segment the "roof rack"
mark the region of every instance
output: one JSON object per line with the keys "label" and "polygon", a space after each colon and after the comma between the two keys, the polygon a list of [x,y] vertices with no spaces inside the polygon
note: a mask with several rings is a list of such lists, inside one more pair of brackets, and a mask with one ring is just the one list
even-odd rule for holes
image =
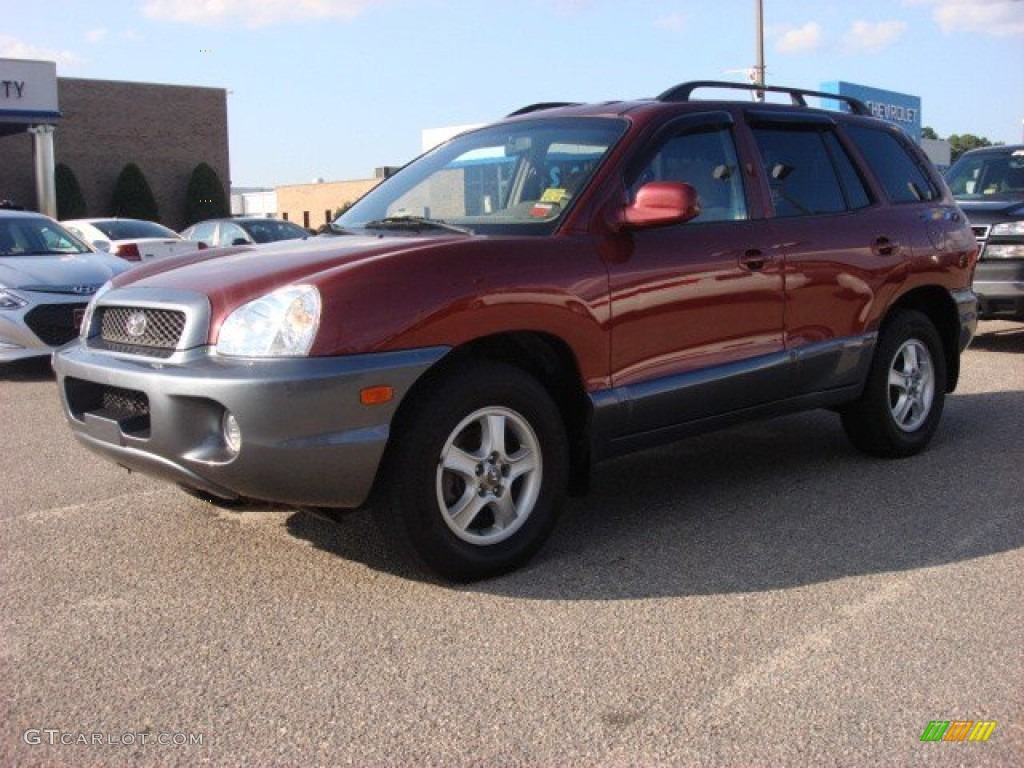
{"label": "roof rack", "polygon": [[512,117],[527,114],[532,112],[561,107],[574,106],[578,106],[580,102],[542,102],[528,105],[506,115],[506,117]]}
{"label": "roof rack", "polygon": [[665,91],[656,98],[661,102],[689,101],[694,90],[702,88],[723,88],[750,91],[784,93],[790,95],[792,105],[808,107],[804,97],[811,96],[843,102],[848,105],[852,113],[860,115],[871,115],[870,111],[862,101],[853,97],[830,93],[795,88],[754,84],[747,84],[725,81],[692,81],[679,84]]}

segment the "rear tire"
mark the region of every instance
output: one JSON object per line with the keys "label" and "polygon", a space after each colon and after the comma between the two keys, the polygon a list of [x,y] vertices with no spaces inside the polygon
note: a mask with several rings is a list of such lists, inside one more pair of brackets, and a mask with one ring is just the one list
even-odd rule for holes
{"label": "rear tire", "polygon": [[385,458],[383,480],[377,499],[376,519],[386,539],[430,570],[451,581],[465,582],[499,575],[521,566],[540,549],[555,525],[559,506],[565,493],[568,473],[568,443],[558,410],[546,389],[521,369],[501,363],[474,362],[434,381],[396,422]]}
{"label": "rear tire", "polygon": [[946,390],[946,363],[942,343],[933,323],[926,315],[917,311],[905,310],[899,312],[883,327],[862,396],[857,402],[840,410],[842,423],[848,437],[859,450],[869,454],[884,457],[906,457],[920,452],[928,445],[940,421]]}

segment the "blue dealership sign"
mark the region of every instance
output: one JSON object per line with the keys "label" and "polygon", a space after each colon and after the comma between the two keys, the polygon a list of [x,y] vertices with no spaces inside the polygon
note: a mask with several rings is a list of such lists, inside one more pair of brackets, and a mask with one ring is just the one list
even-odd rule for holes
{"label": "blue dealership sign", "polygon": [[[821,91],[828,93],[834,93],[841,96],[855,98],[865,103],[874,116],[895,124],[902,128],[915,142],[920,143],[922,126],[921,121],[921,97],[861,85],[842,81],[832,81],[821,84]],[[837,102],[827,106],[834,108],[843,103]]]}

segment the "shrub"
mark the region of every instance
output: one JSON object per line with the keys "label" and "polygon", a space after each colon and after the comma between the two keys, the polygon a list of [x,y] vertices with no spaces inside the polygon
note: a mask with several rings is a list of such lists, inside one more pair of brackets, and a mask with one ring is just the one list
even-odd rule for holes
{"label": "shrub", "polygon": [[202,162],[196,166],[191,175],[186,192],[186,217],[188,225],[211,218],[221,218],[230,216],[230,208],[223,184],[215,170],[208,163]]}
{"label": "shrub", "polygon": [[58,220],[84,218],[87,214],[87,206],[80,185],[74,172],[68,165],[61,163],[55,166],[55,181],[57,212]]}
{"label": "shrub", "polygon": [[112,215],[125,218],[134,218],[155,221],[159,221],[159,213],[157,204],[151,189],[141,169],[134,163],[129,162],[124,167],[119,175],[115,184],[111,205]]}

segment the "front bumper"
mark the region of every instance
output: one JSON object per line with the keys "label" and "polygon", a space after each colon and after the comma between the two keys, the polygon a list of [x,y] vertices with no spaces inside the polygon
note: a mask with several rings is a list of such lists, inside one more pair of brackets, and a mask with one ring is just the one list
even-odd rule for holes
{"label": "front bumper", "polygon": [[980,314],[983,319],[1013,319],[1024,320],[1024,261],[1017,259],[985,259],[983,250],[982,258],[978,263],[974,274],[973,288],[979,299]]}
{"label": "front bumper", "polygon": [[[343,357],[259,360],[218,357],[203,348],[189,353],[173,364],[92,350],[78,341],[54,353],[53,363],[65,414],[78,441],[122,466],[228,499],[243,497],[302,506],[354,507],[363,503],[369,495],[398,405],[417,379],[449,350],[444,347]],[[385,404],[367,406],[360,403],[360,390],[376,386],[391,386],[395,396]],[[241,448],[233,453],[224,437],[223,422],[226,412],[233,414],[241,431]]]}

